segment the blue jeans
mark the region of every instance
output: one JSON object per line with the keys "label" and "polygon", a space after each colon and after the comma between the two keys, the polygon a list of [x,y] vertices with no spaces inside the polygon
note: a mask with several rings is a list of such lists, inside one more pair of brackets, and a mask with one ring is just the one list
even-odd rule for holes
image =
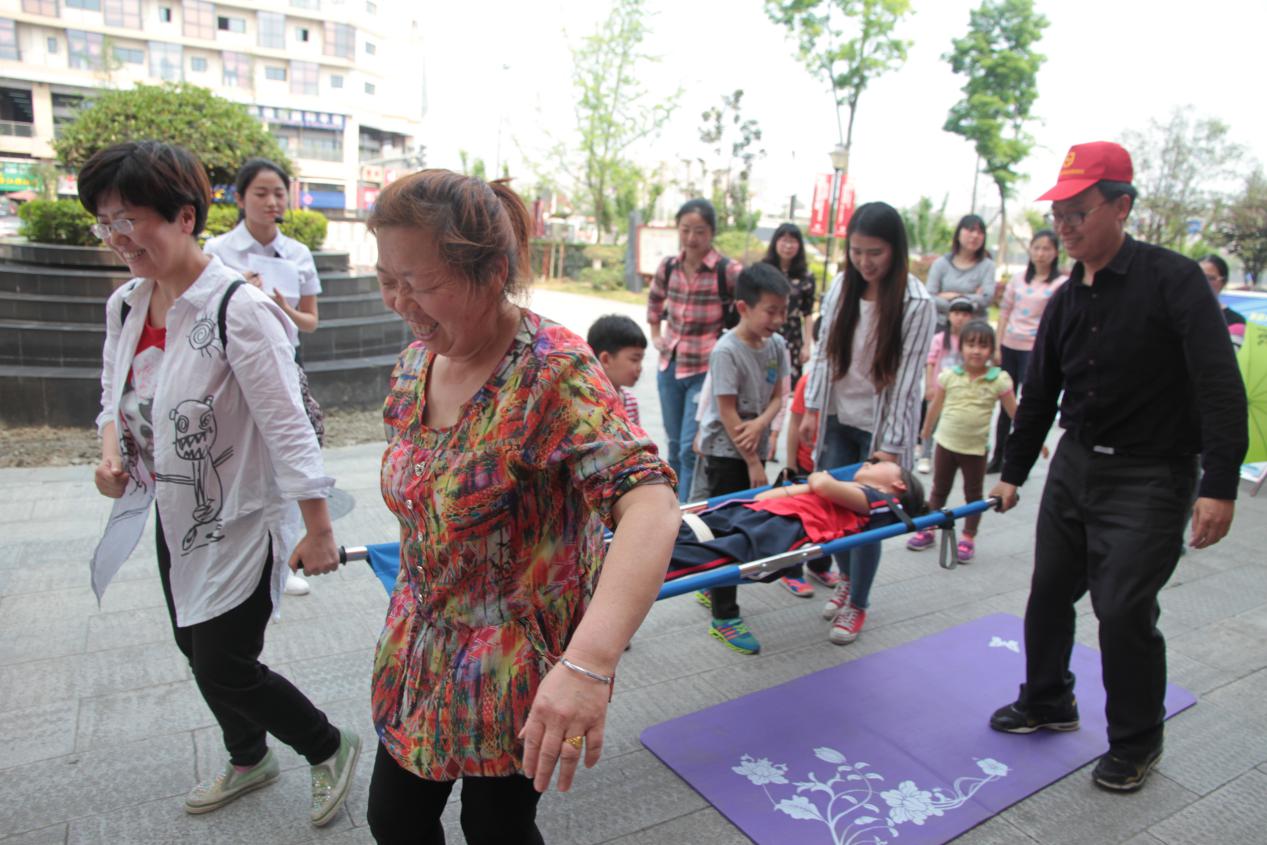
{"label": "blue jeans", "polygon": [[[868,458],[872,452],[872,434],[852,426],[841,424],[834,415],[827,415],[820,468],[827,469],[857,463]],[[881,548],[879,542],[852,548],[832,556],[839,571],[851,581],[850,603],[856,608],[867,609],[869,602],[869,593],[879,565]]]}
{"label": "blue jeans", "polygon": [[676,377],[676,358],[670,361],[667,368],[658,372],[657,383],[663,423],[668,437],[668,458],[670,466],[677,475],[679,499],[684,503],[688,501],[692,483],[696,457],[692,446],[698,427],[696,416],[699,398],[706,373],[701,373],[680,379]]}

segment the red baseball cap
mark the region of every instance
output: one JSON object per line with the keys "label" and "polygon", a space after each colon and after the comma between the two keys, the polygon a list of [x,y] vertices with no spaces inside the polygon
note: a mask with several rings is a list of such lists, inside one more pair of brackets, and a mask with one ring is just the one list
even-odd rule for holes
{"label": "red baseball cap", "polygon": [[1055,186],[1039,197],[1038,201],[1059,201],[1071,198],[1102,180],[1131,183],[1133,178],[1133,167],[1130,155],[1123,147],[1115,143],[1102,141],[1073,145],[1064,160]]}

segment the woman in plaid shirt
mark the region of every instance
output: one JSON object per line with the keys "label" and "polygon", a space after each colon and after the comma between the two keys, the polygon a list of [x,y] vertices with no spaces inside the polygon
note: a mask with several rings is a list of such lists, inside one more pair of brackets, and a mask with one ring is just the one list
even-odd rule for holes
{"label": "woman in plaid shirt", "polygon": [[731,302],[742,265],[721,255],[713,246],[717,218],[711,202],[696,198],[683,204],[676,215],[682,252],[663,261],[654,276],[648,298],[647,319],[653,344],[660,354],[657,383],[664,425],[669,439],[667,454],[671,467],[678,475],[680,501],[687,502],[691,489],[695,459],[691,448],[697,431],[696,411],[711,351],[723,329],[724,310],[717,279],[720,269]]}

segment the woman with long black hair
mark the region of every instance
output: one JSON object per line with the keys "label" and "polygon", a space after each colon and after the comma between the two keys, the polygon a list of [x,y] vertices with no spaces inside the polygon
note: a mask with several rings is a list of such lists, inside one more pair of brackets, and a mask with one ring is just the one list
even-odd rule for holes
{"label": "woman with long black hair", "polygon": [[802,232],[796,224],[788,222],[780,225],[773,234],[763,261],[780,269],[788,278],[792,291],[788,301],[787,318],[780,330],[788,345],[791,369],[791,381],[793,386],[799,381],[803,366],[809,361],[812,349],[811,322],[815,300],[815,276],[808,268]]}
{"label": "woman with long black hair", "polygon": [[[935,331],[936,315],[933,301],[923,284],[909,273],[908,241],[901,215],[887,203],[873,202],[858,207],[849,223],[846,245],[848,262],[823,299],[820,341],[814,351],[806,394],[807,413],[801,422],[801,439],[816,439],[815,467],[825,469],[873,458],[893,461],[910,470],[919,433],[924,363]],[[822,615],[832,621],[831,642],[845,645],[855,640],[864,624],[871,585],[879,566],[880,545],[868,544],[834,556],[841,578]]]}

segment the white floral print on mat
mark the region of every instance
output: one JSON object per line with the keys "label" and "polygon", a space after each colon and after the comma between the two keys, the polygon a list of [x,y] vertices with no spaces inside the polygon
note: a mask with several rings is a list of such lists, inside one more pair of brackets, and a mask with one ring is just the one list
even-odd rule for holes
{"label": "white floral print on mat", "polygon": [[[792,782],[787,776],[788,765],[744,754],[732,770],[763,790],[775,810],[798,820],[819,822],[828,829],[833,845],[880,845],[882,834],[899,838],[898,826],[910,823],[921,827],[928,818],[941,816],[962,806],[986,784],[1007,776],[1010,767],[992,758],[975,760],[984,777],[967,776],[956,779],[948,790],[938,787],[923,789],[912,780],[901,781],[895,789],[878,790],[884,776],[871,771],[868,763],[860,761],[849,763],[844,754],[829,747],[814,748],[814,754],[818,759],[835,767],[830,778],[823,781],[811,770],[806,781]],[[770,786],[795,786],[795,795],[779,798],[770,792]],[[881,801],[888,806],[885,811],[879,807]]]}
{"label": "white floral print on mat", "polygon": [[989,643],[989,647],[994,648],[1005,648],[1015,653],[1019,653],[1019,646],[1017,640],[1005,640],[995,635]]}

